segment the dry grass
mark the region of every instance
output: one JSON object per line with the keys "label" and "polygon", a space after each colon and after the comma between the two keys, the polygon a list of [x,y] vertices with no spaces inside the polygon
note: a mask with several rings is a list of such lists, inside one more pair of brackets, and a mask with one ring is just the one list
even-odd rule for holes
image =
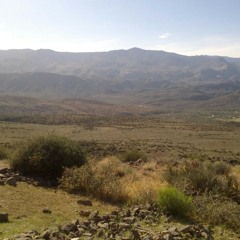
{"label": "dry grass", "polygon": [[[33,229],[42,230],[47,227],[54,227],[68,222],[79,217],[78,212],[87,208],[77,204],[77,200],[82,197],[74,195],[70,195],[62,191],[53,189],[48,189],[32,186],[25,183],[18,183],[17,187],[5,186],[0,186],[0,212],[4,212],[8,213],[10,222],[0,224],[0,239],[3,239],[7,237]],[[90,210],[98,210],[102,213],[106,213],[114,209],[114,206],[93,200],[93,207],[87,207]],[[52,214],[45,214],[41,212],[45,208],[49,208],[52,212]],[[0,161],[0,167],[4,167],[8,166],[7,161]]]}
{"label": "dry grass", "polygon": [[162,167],[158,166],[156,162],[151,161],[149,162],[143,164],[143,165],[133,168],[131,168],[131,172],[129,169],[129,174],[125,176],[122,180],[122,184],[125,186],[125,190],[129,197],[129,203],[131,204],[146,203],[151,203],[155,201],[157,196],[157,191],[161,188],[165,186],[166,184],[165,182],[161,180],[161,177]]}
{"label": "dry grass", "polygon": [[[14,149],[24,139],[26,140],[38,136],[45,136],[51,134],[55,134],[67,137],[74,140],[87,141],[95,141],[100,144],[114,144],[120,153],[135,147],[139,151],[147,155],[150,159],[153,157],[158,159],[175,160],[180,157],[184,156],[188,157],[195,156],[196,158],[201,157],[203,153],[212,160],[219,160],[240,159],[240,153],[239,149],[240,141],[239,137],[240,133],[240,128],[230,123],[225,123],[211,120],[197,121],[189,121],[182,118],[175,120],[174,117],[171,119],[153,118],[135,117],[108,117],[90,117],[72,116],[73,125],[69,119],[69,124],[47,125],[24,123],[18,123],[0,122],[0,129],[1,133],[0,140],[0,145],[6,145]],[[92,128],[86,128],[86,124],[91,124]]]}
{"label": "dry grass", "polygon": [[[128,203],[135,203],[153,201],[156,197],[156,193],[158,189],[166,185],[166,183],[161,181],[161,176],[164,166],[158,163],[164,163],[171,161],[189,159],[193,156],[196,160],[200,158],[208,158],[210,161],[221,160],[227,161],[233,159],[240,160],[240,152],[239,148],[240,144],[240,129],[235,125],[211,120],[207,121],[188,121],[181,118],[173,119],[166,118],[143,118],[145,117],[134,118],[128,117],[124,118],[118,117],[110,118],[88,118],[76,117],[73,122],[69,121],[69,125],[60,124],[56,125],[49,125],[17,123],[0,122],[0,145],[13,152],[16,147],[21,145],[22,139],[26,140],[38,136],[46,136],[56,133],[74,140],[85,141],[89,144],[93,141],[97,143],[95,152],[98,153],[97,147],[101,148],[102,156],[107,156],[110,152],[104,148],[107,146],[114,145],[119,155],[133,147],[139,151],[147,155],[149,161],[138,166],[130,166],[120,162],[115,158],[117,165],[116,171],[124,174],[121,180],[126,194],[128,194]],[[71,220],[77,217],[76,210],[81,210],[82,208],[76,204],[78,197],[61,192],[42,188],[37,188],[24,184],[19,184],[17,188],[5,187],[0,186],[0,212],[9,212],[10,216],[10,223],[0,225],[0,239],[32,228],[41,229]],[[107,212],[114,207],[94,201],[93,209]],[[97,163],[95,168],[101,168],[113,158],[105,158]],[[46,215],[42,213],[42,208],[48,207],[54,212],[50,215]],[[240,177],[240,167],[234,167],[233,171],[235,176]],[[7,162],[1,159],[0,166],[6,166]],[[225,239],[230,239],[228,233],[224,233]],[[85,127],[90,124],[91,128]]]}

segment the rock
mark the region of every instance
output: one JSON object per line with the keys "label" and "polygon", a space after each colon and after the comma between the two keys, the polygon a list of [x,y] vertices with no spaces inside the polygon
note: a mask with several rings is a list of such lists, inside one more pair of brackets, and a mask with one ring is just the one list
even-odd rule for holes
{"label": "rock", "polygon": [[169,233],[168,233],[164,235],[163,238],[165,240],[173,240],[173,236]]}
{"label": "rock", "polygon": [[90,237],[93,235],[90,233],[85,232],[84,234],[83,232],[83,236]]}
{"label": "rock", "polygon": [[6,185],[8,185],[16,187],[17,179],[14,177],[9,177],[5,182]]}
{"label": "rock", "polygon": [[32,237],[28,236],[30,237],[23,237],[25,236],[16,238],[16,240],[32,240]]}
{"label": "rock", "polygon": [[79,213],[80,216],[85,217],[89,217],[91,213],[91,211],[85,210],[81,210]]}
{"label": "rock", "polygon": [[8,218],[8,214],[6,213],[0,213],[0,223],[5,223],[9,221]]}
{"label": "rock", "polygon": [[7,168],[0,168],[0,173],[2,174],[6,174],[7,173],[9,169]]}
{"label": "rock", "polygon": [[102,229],[100,229],[97,233],[97,237],[100,238],[102,238],[104,234],[104,230]]}
{"label": "rock", "polygon": [[80,223],[78,219],[74,220],[73,219],[72,224],[74,224],[76,226],[78,226]]}
{"label": "rock", "polygon": [[88,200],[83,200],[81,199],[77,201],[78,204],[86,206],[92,206],[92,204],[93,206],[92,201]]}
{"label": "rock", "polygon": [[92,219],[98,216],[99,214],[99,212],[97,210],[92,212],[91,213],[89,217],[91,219]]}
{"label": "rock", "polygon": [[141,240],[141,237],[138,231],[134,229],[130,232],[132,232],[133,238],[133,239],[137,240]]}
{"label": "rock", "polygon": [[47,230],[42,233],[34,232],[29,232],[20,236],[22,238],[13,238],[16,240],[31,240],[35,239],[44,240],[77,240],[84,239],[88,240],[101,239],[111,239],[118,240],[122,239],[129,240],[135,239],[136,240],[169,240],[200,239],[213,240],[211,229],[208,228],[203,225],[188,225],[181,228],[172,227],[160,232],[156,232],[152,229],[145,228],[146,224],[146,219],[152,219],[152,222],[159,223],[161,218],[158,218],[158,221],[153,219],[157,219],[156,215],[160,214],[159,209],[153,206],[142,206],[132,208],[125,211],[121,209],[113,211],[112,214],[100,215],[98,211],[91,212],[86,210],[80,212],[87,212],[89,218],[82,221],[75,220],[70,223],[57,227],[59,228],[55,232]]}
{"label": "rock", "polygon": [[50,230],[46,230],[40,234],[40,238],[47,240],[49,240],[51,235],[51,231]]}
{"label": "rock", "polygon": [[100,222],[96,225],[100,228],[106,229],[110,226],[109,225],[108,223],[104,223]]}
{"label": "rock", "polygon": [[45,208],[41,211],[46,214],[51,214],[52,212],[50,209],[46,208]]}
{"label": "rock", "polygon": [[33,236],[31,234],[27,233],[25,234],[21,234],[15,237],[15,239],[20,240],[32,240],[33,238],[32,239]]}
{"label": "rock", "polygon": [[118,216],[120,214],[121,210],[122,209],[116,209],[118,210],[113,210],[111,213],[111,215]]}
{"label": "rock", "polygon": [[65,234],[69,234],[71,232],[76,232],[78,230],[77,226],[73,225],[75,224],[69,223],[71,224],[67,224],[61,227],[61,231],[65,233]]}
{"label": "rock", "polygon": [[5,178],[5,175],[1,173],[0,174],[0,178]]}
{"label": "rock", "polygon": [[139,213],[140,211],[140,209],[141,208],[137,207],[135,208],[134,208],[132,212],[134,214],[132,215],[136,217]]}
{"label": "rock", "polygon": [[135,222],[136,222],[137,218],[135,217],[125,217],[124,216],[123,221],[128,223],[131,224]]}
{"label": "rock", "polygon": [[127,223],[119,223],[119,228],[122,229],[127,229],[131,228],[131,225]]}

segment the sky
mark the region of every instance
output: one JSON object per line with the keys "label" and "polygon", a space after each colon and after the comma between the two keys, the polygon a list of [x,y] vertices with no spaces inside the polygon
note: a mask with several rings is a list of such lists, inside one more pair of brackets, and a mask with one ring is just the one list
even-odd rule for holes
{"label": "sky", "polygon": [[106,51],[120,49],[127,49],[135,47],[152,50],[160,50],[177,53],[185,55],[217,55],[235,57],[240,57],[240,0],[0,0],[0,49],[4,50],[9,49],[52,49],[56,51],[73,52],[85,52]]}

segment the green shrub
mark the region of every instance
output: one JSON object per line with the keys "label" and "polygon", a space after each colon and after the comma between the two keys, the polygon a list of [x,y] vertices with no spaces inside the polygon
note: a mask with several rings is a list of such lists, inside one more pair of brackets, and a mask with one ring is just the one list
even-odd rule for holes
{"label": "green shrub", "polygon": [[160,190],[159,190],[157,198],[157,202],[162,209],[167,212],[174,216],[183,217],[187,216],[190,211],[191,211],[192,207],[192,198],[188,196],[185,195],[185,194],[174,187],[167,187]]}
{"label": "green shrub", "polygon": [[55,179],[61,176],[63,171],[63,167],[82,166],[85,162],[85,157],[82,151],[81,147],[78,143],[62,137],[54,136],[47,137],[39,137],[28,142],[21,147],[13,158],[11,163],[11,167],[25,175],[41,177],[52,179]]}
{"label": "green shrub", "polygon": [[62,178],[59,180],[60,186],[62,189],[70,193],[78,193],[88,195],[90,195],[106,202],[117,203],[121,203],[126,202],[128,198],[123,189],[121,181],[121,174],[119,175],[118,167],[116,162],[111,161],[97,167],[96,167],[94,163],[89,163],[79,168],[65,169]]}
{"label": "green shrub", "polygon": [[123,155],[123,161],[126,162],[134,162],[142,158],[146,158],[143,154],[139,152],[134,150],[131,150],[127,152]]}

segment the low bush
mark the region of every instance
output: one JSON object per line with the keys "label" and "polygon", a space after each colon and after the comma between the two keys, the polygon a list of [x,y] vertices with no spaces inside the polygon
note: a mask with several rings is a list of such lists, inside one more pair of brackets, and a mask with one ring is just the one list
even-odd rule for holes
{"label": "low bush", "polygon": [[81,147],[78,143],[73,141],[66,138],[55,136],[50,136],[46,137],[39,137],[28,142],[22,145],[13,158],[11,162],[11,167],[25,175],[33,176],[42,177],[50,179],[55,179],[61,176],[63,171],[64,166],[65,167],[80,166],[84,164],[86,160]]}
{"label": "low bush", "polygon": [[90,195],[106,202],[116,203],[120,203],[127,202],[128,198],[127,194],[124,191],[121,179],[124,174],[119,170],[118,164],[115,160],[111,160],[99,164],[89,163],[79,168],[65,169],[62,177],[59,182],[60,182],[60,187],[66,191],[72,193],[78,193],[83,194]]}
{"label": "low bush", "polygon": [[185,217],[188,215],[192,208],[192,198],[188,196],[185,195],[185,194],[174,187],[166,187],[164,188],[159,190],[157,198],[157,202],[162,209],[168,213],[169,213],[174,216],[181,217]]}
{"label": "low bush", "polygon": [[240,187],[238,182],[235,177],[231,174],[231,170],[228,164],[222,163],[223,162],[209,163],[210,162],[205,163],[197,161],[193,161],[191,162],[187,162],[180,164],[177,166],[168,166],[164,174],[164,177],[167,182],[186,192],[190,195],[197,195],[207,193],[215,194],[227,197],[239,203],[240,203]]}
{"label": "low bush", "polygon": [[216,226],[216,225],[225,226],[225,227],[233,230],[238,233],[240,233],[240,207],[237,203],[232,201],[228,199],[223,198],[219,196],[213,196],[205,194],[202,194],[204,195],[194,197],[192,214],[193,218],[199,222],[204,222],[204,223]]}
{"label": "low bush", "polygon": [[[212,164],[212,170],[218,175],[227,175],[231,173],[231,166],[229,164],[222,161],[218,161],[213,163]],[[211,169],[211,164],[210,167]]]}
{"label": "low bush", "polygon": [[131,151],[127,151],[123,156],[123,162],[134,162],[142,158],[142,159],[146,159],[146,158],[143,154],[139,152],[134,150],[129,150]]}

